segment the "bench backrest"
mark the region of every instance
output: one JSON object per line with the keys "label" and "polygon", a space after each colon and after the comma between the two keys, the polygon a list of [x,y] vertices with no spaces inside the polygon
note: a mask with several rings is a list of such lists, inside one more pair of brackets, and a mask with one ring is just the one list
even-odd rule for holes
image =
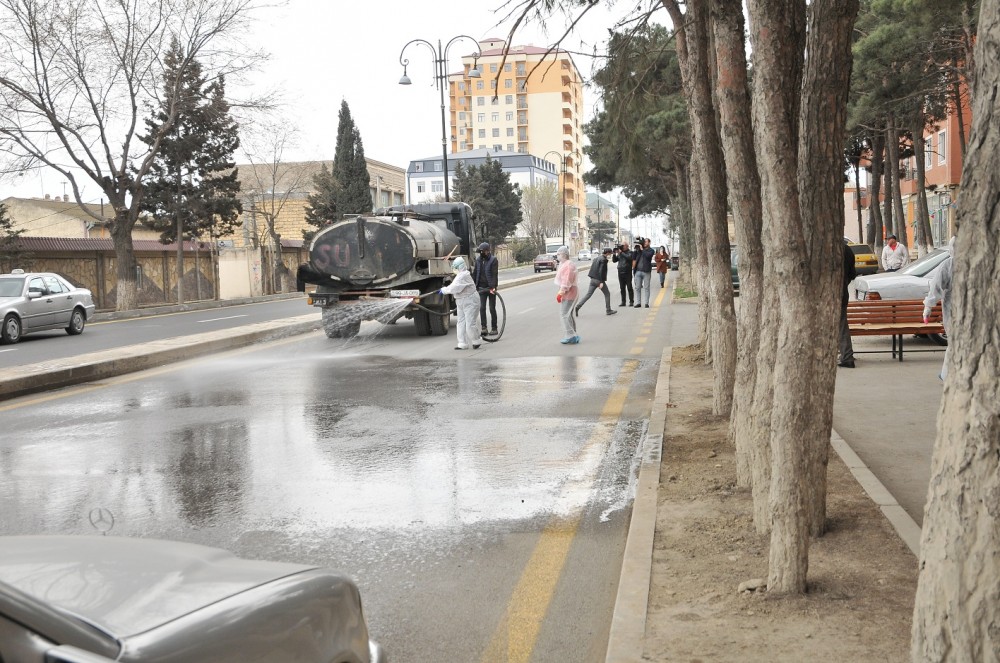
{"label": "bench backrest", "polygon": [[[867,324],[888,324],[906,323],[923,324],[923,300],[867,300],[865,301],[849,301],[847,311],[848,325]],[[941,306],[939,302],[932,309],[929,321],[940,325],[942,321]]]}

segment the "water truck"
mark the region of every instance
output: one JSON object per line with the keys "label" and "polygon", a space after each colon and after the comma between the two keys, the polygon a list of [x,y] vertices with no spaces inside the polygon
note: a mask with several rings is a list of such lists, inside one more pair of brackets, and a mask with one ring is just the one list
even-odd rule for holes
{"label": "water truck", "polygon": [[331,338],[348,338],[357,335],[362,321],[374,319],[389,325],[402,318],[413,319],[418,335],[446,335],[450,327],[450,316],[454,308],[452,298],[437,291],[453,279],[451,263],[460,254],[472,265],[476,242],[471,206],[464,203],[425,203],[376,209],[372,214],[343,219],[323,227],[314,235],[309,251],[309,260],[297,269],[297,289],[305,293],[307,285],[316,285],[308,300],[309,304],[321,308],[324,332]]}

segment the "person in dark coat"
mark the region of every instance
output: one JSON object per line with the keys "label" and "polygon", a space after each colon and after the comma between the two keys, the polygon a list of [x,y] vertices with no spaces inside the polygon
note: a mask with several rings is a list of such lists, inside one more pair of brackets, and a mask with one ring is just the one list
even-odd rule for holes
{"label": "person in dark coat", "polygon": [[[621,294],[621,302],[618,307],[632,306],[634,301],[633,279],[632,266],[632,254],[629,250],[627,243],[623,243],[619,247],[615,247],[613,251],[612,262],[617,263],[618,269],[618,276]],[[627,292],[627,303],[626,305],[626,294]]]}
{"label": "person in dark coat", "polygon": [[846,368],[855,368],[854,351],[847,319],[847,311],[849,299],[848,284],[857,277],[854,254],[845,242],[843,248],[843,265],[842,296],[840,316],[839,345],[839,357],[838,366]]}
{"label": "person in dark coat", "polygon": [[[476,260],[472,276],[480,297],[480,313],[481,331],[483,335],[497,333],[496,290],[498,286],[498,259],[491,254],[489,243],[483,242],[478,247],[479,256]],[[487,303],[489,303],[491,326],[487,332]]]}
{"label": "person in dark coat", "polygon": [[586,303],[596,290],[600,289],[604,295],[606,307],[606,315],[611,315],[618,312],[611,308],[610,300],[610,294],[607,285],[608,257],[613,252],[611,248],[605,248],[602,252],[602,254],[593,260],[589,273],[590,285],[588,292],[575,306],[575,313],[578,317],[581,308]]}

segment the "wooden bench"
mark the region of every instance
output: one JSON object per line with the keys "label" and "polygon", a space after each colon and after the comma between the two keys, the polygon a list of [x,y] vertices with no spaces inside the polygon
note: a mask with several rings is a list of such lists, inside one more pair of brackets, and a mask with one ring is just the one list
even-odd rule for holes
{"label": "wooden bench", "polygon": [[[903,361],[903,339],[905,335],[945,334],[940,303],[933,307],[928,323],[924,323],[922,318],[924,305],[922,300],[867,300],[865,301],[849,301],[847,311],[847,320],[851,336],[892,336],[892,349],[880,351],[876,350],[858,351],[871,353],[884,352],[891,352],[893,358]],[[911,352],[942,351],[941,350],[911,350]]]}

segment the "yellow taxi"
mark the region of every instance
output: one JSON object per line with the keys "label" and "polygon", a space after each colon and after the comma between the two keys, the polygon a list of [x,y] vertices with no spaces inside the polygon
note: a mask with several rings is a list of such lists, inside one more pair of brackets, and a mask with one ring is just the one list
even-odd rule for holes
{"label": "yellow taxi", "polygon": [[855,261],[855,267],[857,275],[868,275],[876,273],[879,268],[879,264],[878,259],[873,250],[868,244],[848,243],[848,246],[854,255]]}

